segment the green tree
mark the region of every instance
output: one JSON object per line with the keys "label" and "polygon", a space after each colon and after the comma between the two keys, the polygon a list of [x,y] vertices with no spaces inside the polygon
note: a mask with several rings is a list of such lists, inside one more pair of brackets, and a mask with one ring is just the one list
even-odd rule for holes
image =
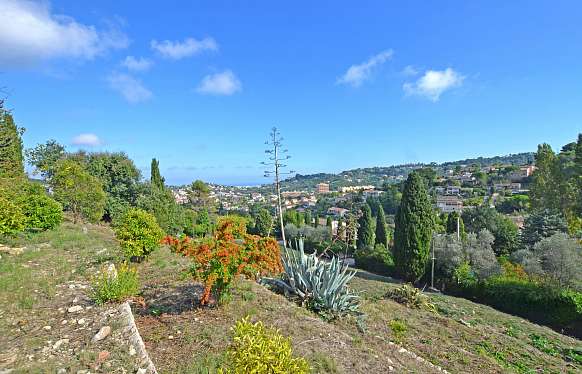
{"label": "green tree", "polygon": [[131,206],[135,206],[138,195],[141,173],[132,160],[125,153],[119,152],[115,153],[102,152],[85,155],[85,163],[87,171],[93,176],[97,178],[101,181],[103,188],[107,195],[104,218],[107,221],[111,221],[120,216]]}
{"label": "green tree", "polygon": [[538,146],[538,150],[535,156],[536,169],[532,176],[532,182],[530,188],[530,194],[531,208],[534,210],[543,210],[547,209],[568,215],[568,207],[571,203],[571,194],[570,187],[565,179],[560,166],[559,159],[553,151],[550,145],[544,143]]}
{"label": "green tree", "polygon": [[381,204],[378,209],[378,213],[376,217],[375,240],[375,244],[382,244],[386,248],[388,248],[388,241],[389,241],[386,221],[384,211]]}
{"label": "green tree", "polygon": [[161,189],[150,184],[143,185],[143,190],[136,202],[137,207],[146,211],[154,215],[159,225],[165,233],[172,235],[181,234],[184,230],[185,225],[187,225],[184,209],[176,203],[175,199],[171,191],[165,187]]}
{"label": "green tree", "polygon": [[115,232],[117,239],[118,239],[126,257],[133,260],[139,260],[152,252],[159,247],[163,235],[163,231],[159,226],[154,216],[142,209],[132,208],[127,210],[116,227]]}
{"label": "green tree", "polygon": [[254,217],[255,222],[255,226],[254,233],[261,236],[265,237],[270,236],[273,226],[274,222],[274,218],[267,209],[261,208]]}
{"label": "green tree", "polygon": [[509,254],[517,249],[518,239],[518,230],[515,224],[507,217],[499,213],[493,208],[484,206],[480,206],[473,209],[465,209],[462,216],[467,231],[477,233],[485,229],[492,233],[495,239],[493,246],[494,251],[498,255]]}
{"label": "green tree", "polygon": [[7,178],[24,177],[24,172],[23,149],[21,137],[24,131],[24,129],[17,126],[14,121],[11,113],[3,107],[3,101],[0,100],[0,178]]}
{"label": "green tree", "polygon": [[36,147],[27,149],[25,153],[28,161],[35,169],[35,173],[39,173],[46,179],[50,179],[54,173],[55,166],[60,159],[64,158],[66,154],[64,145],[59,144],[56,140],[52,139],[43,144],[38,144]]}
{"label": "green tree", "polygon": [[187,194],[189,202],[195,210],[202,209],[209,209],[211,204],[210,195],[211,190],[208,185],[204,182],[200,180],[196,180],[190,185],[187,191]]}
{"label": "green tree", "polygon": [[426,264],[429,256],[430,246],[434,221],[434,215],[432,206],[426,190],[426,186],[421,176],[414,172],[408,176],[405,183],[400,207],[396,215],[395,222],[396,226],[394,236],[395,247],[394,248],[394,257],[397,270],[406,281],[416,282],[424,273]]}
{"label": "green tree", "polygon": [[103,216],[107,196],[103,190],[101,182],[95,177],[89,174],[83,167],[73,160],[65,159],[59,161],[56,166],[54,175],[51,180],[50,183],[53,190],[55,199],[61,203],[65,209],[71,212],[75,223],[83,219],[93,222],[99,221]]}
{"label": "green tree", "polygon": [[332,225],[332,219],[329,215],[326,219],[326,225],[331,231]]}
{"label": "green tree", "polygon": [[315,214],[314,218],[314,222],[313,226],[316,227],[318,227],[319,223],[319,215],[317,214]]}
{"label": "green tree", "polygon": [[373,247],[374,243],[374,225],[370,207],[366,202],[362,208],[361,215],[358,221],[357,248]]}
{"label": "green tree", "polygon": [[311,212],[308,210],[306,210],[304,214],[305,224],[309,226],[312,226],[312,219]]}
{"label": "green tree", "polygon": [[159,168],[159,162],[154,157],[151,162],[150,182],[153,187],[159,189],[163,189],[165,185],[165,179],[161,176]]}
{"label": "green tree", "polygon": [[560,213],[553,212],[549,210],[539,210],[541,211],[536,211],[526,217],[523,230],[521,234],[521,242],[525,248],[531,248],[542,239],[550,237],[557,233],[566,233],[568,229],[567,223],[565,217]]}

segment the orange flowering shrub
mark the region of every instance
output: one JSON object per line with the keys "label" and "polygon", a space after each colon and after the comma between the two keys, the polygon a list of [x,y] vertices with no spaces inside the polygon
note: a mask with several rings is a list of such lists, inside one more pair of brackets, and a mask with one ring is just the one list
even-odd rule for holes
{"label": "orange flowering shrub", "polygon": [[195,242],[190,237],[176,238],[168,236],[163,240],[163,244],[168,244],[173,251],[193,259],[194,263],[194,276],[206,285],[201,300],[201,304],[208,304],[213,293],[219,301],[228,291],[230,284],[237,275],[241,274],[249,278],[254,279],[264,275],[277,274],[283,271],[279,246],[275,238],[266,238],[247,234],[245,225],[238,221],[226,218],[219,221],[217,229],[213,239]]}
{"label": "orange flowering shrub", "polygon": [[509,260],[501,261],[503,271],[503,275],[509,278],[520,279],[524,280],[528,279],[528,275],[524,269],[522,265],[508,261]]}

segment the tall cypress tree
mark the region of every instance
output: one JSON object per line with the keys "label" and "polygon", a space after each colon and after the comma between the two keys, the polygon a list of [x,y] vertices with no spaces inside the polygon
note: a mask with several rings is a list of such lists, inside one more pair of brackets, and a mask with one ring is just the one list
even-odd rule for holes
{"label": "tall cypress tree", "polygon": [[312,218],[311,213],[308,209],[304,214],[305,225],[310,226],[312,225]]}
{"label": "tall cypress tree", "polygon": [[163,177],[161,176],[159,168],[159,163],[154,157],[151,162],[151,185],[161,190],[164,188],[164,183],[165,181]]}
{"label": "tall cypress tree", "polygon": [[23,129],[17,127],[10,112],[4,109],[2,101],[0,99],[0,177],[11,178],[24,176],[23,147],[21,137]]}
{"label": "tall cypress tree", "polygon": [[460,237],[461,239],[465,239],[466,235],[465,231],[464,222],[459,213],[457,212],[452,212],[447,216],[446,223],[446,232],[450,234],[457,234],[457,219],[459,222],[459,231]]}
{"label": "tall cypress tree", "polygon": [[426,190],[426,184],[421,176],[413,171],[408,177],[404,187],[401,204],[399,208],[395,219],[394,250],[394,257],[397,270],[406,281],[415,282],[423,276],[429,256],[430,245],[434,223],[434,215],[430,200]]}
{"label": "tall cypress tree", "polygon": [[384,245],[387,249],[388,245],[388,237],[386,221],[384,211],[380,204],[378,208],[378,212],[376,220],[375,243]]}
{"label": "tall cypress tree", "polygon": [[373,220],[370,207],[366,202],[362,209],[362,214],[358,221],[358,227],[359,225],[357,236],[357,248],[364,248],[374,245],[374,233]]}

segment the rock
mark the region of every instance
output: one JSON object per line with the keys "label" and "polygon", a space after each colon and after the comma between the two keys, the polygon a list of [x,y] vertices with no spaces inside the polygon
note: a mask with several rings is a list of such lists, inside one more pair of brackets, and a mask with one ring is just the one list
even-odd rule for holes
{"label": "rock", "polygon": [[68,321],[66,319],[61,321],[61,325],[66,325]]}
{"label": "rock", "polygon": [[0,252],[1,252],[16,256],[17,255],[21,255],[24,251],[25,248],[23,247],[10,247],[3,245],[0,244]]}
{"label": "rock", "polygon": [[81,325],[85,324],[86,321],[84,321],[86,320],[82,318],[78,320],[77,323],[77,324]]}
{"label": "rock", "polygon": [[97,362],[101,363],[107,360],[107,359],[110,355],[110,352],[108,351],[100,351],[97,358]]}
{"label": "rock", "polygon": [[52,329],[52,327],[48,325],[46,326],[44,326],[43,329],[48,331]]}
{"label": "rock", "polygon": [[97,342],[102,340],[106,338],[111,332],[111,327],[109,326],[103,326],[95,336],[93,337],[92,342]]}
{"label": "rock", "polygon": [[136,355],[136,353],[137,353],[135,348],[132,346],[130,346],[129,351],[129,355],[132,356]]}
{"label": "rock", "polygon": [[54,351],[59,349],[61,345],[70,343],[69,342],[69,339],[58,339],[53,346]]}
{"label": "rock", "polygon": [[136,374],[145,374],[147,373],[147,369],[141,368],[137,370]]}
{"label": "rock", "polygon": [[67,372],[68,371],[64,368],[61,368],[57,370],[57,374],[66,374]]}
{"label": "rock", "polygon": [[88,374],[90,373],[89,370],[79,370],[75,373],[78,374]]}
{"label": "rock", "polygon": [[169,336],[168,337],[169,340],[173,340],[175,338],[171,335]]}
{"label": "rock", "polygon": [[68,312],[71,313],[75,313],[83,310],[83,307],[79,305],[74,305],[76,306],[73,306],[69,308],[68,307]]}

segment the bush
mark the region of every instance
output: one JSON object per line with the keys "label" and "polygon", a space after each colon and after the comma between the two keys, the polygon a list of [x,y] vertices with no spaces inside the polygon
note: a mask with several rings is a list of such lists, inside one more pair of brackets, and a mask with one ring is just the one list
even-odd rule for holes
{"label": "bush", "polygon": [[276,329],[265,327],[262,322],[252,323],[246,318],[237,322],[233,329],[234,333],[233,342],[228,351],[228,359],[229,363],[226,369],[219,369],[219,373],[251,373],[262,374],[283,373],[306,374],[310,372],[310,368],[308,363],[303,357],[293,357],[293,353],[290,339],[283,337]]}
{"label": "bush", "polygon": [[43,231],[53,229],[59,226],[63,219],[63,213],[61,204],[48,196],[43,192],[39,194],[26,194],[22,199],[23,212],[26,218],[26,228],[30,229]]}
{"label": "bush", "polygon": [[22,211],[21,207],[4,197],[0,195],[0,235],[12,236],[25,229],[26,218]]}
{"label": "bush", "polygon": [[358,314],[359,304],[359,297],[349,291],[347,284],[354,276],[356,272],[348,270],[347,265],[343,265],[336,256],[328,262],[322,261],[314,254],[307,255],[302,251],[285,248],[283,252],[283,266],[285,270],[282,280],[286,291],[300,298],[303,304],[307,304],[310,308],[325,317],[332,319],[347,314]]}
{"label": "bush", "polygon": [[139,282],[136,268],[131,268],[128,264],[124,263],[119,266],[119,268],[115,274],[115,271],[104,268],[100,273],[93,281],[93,288],[92,299],[99,305],[112,301],[122,301],[128,297],[136,295],[139,290]]}
{"label": "bush", "polygon": [[410,308],[421,309],[425,309],[436,312],[436,307],[429,301],[429,297],[423,294],[420,290],[409,284],[405,284],[400,287],[395,289],[390,290],[385,296],[385,297],[395,301],[406,306]]}
{"label": "bush", "polygon": [[361,248],[355,251],[354,255],[356,267],[379,274],[390,276],[394,274],[395,271],[393,258],[389,250],[382,244],[377,244],[373,247]]}
{"label": "bush", "polygon": [[164,243],[169,245],[173,251],[193,259],[195,265],[191,268],[194,277],[204,282],[205,289],[200,301],[202,305],[207,304],[210,300],[212,293],[219,302],[227,295],[232,282],[237,275],[241,274],[254,279],[270,274],[279,274],[282,270],[280,251],[277,241],[273,238],[264,238],[246,233],[246,225],[240,220],[233,220],[229,218],[220,219],[214,238],[195,242],[188,237],[177,238],[168,236],[164,239]]}
{"label": "bush", "polygon": [[147,256],[152,252],[159,247],[161,239],[163,238],[163,232],[158,225],[154,216],[140,209],[134,208],[130,208],[124,215],[115,230],[116,236],[127,258],[140,259],[145,256]]}
{"label": "bush", "polygon": [[492,306],[505,312],[521,316],[539,323],[545,324],[559,328],[578,337],[582,337],[582,293],[573,290],[561,289],[550,284],[512,277],[494,276],[483,282],[466,287],[462,291],[463,296],[469,296],[481,302]]}

